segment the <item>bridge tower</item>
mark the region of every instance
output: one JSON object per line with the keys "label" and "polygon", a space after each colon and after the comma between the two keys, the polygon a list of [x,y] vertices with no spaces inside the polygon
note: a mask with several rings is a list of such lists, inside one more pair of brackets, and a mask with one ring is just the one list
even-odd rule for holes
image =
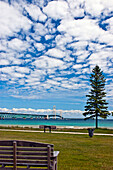
{"label": "bridge tower", "polygon": [[53,109],[53,113],[55,116],[55,120],[56,118],[56,106],[54,104]]}
{"label": "bridge tower", "polygon": [[62,110],[60,110],[60,115],[62,119]]}
{"label": "bridge tower", "polygon": [[49,116],[47,114],[47,119],[49,119]]}

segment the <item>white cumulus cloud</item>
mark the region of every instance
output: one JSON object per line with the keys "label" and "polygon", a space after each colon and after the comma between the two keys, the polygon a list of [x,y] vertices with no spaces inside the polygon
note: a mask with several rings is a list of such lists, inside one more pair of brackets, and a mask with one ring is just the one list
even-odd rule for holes
{"label": "white cumulus cloud", "polygon": [[47,6],[43,8],[43,11],[50,17],[57,20],[58,19],[59,19],[63,18],[68,17],[69,14],[68,9],[68,5],[66,1],[51,1],[53,2],[49,2]]}
{"label": "white cumulus cloud", "polygon": [[47,16],[43,14],[39,7],[35,5],[32,4],[28,6],[27,5],[26,9],[29,14],[35,21],[40,20],[38,21],[43,21],[44,22],[46,20]]}
{"label": "white cumulus cloud", "polygon": [[24,29],[25,31],[29,30],[31,26],[31,22],[16,9],[12,6],[7,3],[6,3],[2,1],[0,3],[0,37],[10,36],[11,35],[15,33],[16,32],[20,31],[20,29]]}

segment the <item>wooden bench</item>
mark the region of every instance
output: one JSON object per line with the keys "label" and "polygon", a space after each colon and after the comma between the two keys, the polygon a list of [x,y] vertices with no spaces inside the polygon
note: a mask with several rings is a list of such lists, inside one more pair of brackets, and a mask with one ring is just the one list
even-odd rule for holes
{"label": "wooden bench", "polygon": [[39,143],[35,142],[26,141],[8,140],[6,141],[0,141],[0,170],[57,170],[57,157],[59,153],[59,151],[54,151],[54,145],[52,144]]}
{"label": "wooden bench", "polygon": [[50,133],[51,133],[51,129],[56,129],[56,126],[48,125],[40,125],[39,128],[42,129],[43,128],[44,129],[44,133],[45,133],[47,128],[48,128]]}

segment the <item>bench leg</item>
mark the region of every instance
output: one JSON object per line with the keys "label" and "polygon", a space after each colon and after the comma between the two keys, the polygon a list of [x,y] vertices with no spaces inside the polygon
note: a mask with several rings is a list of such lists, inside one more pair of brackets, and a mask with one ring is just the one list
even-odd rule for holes
{"label": "bench leg", "polygon": [[53,161],[53,170],[57,170],[57,156]]}
{"label": "bench leg", "polygon": [[44,132],[45,134],[45,129],[46,129],[44,126]]}
{"label": "bench leg", "polygon": [[49,127],[49,131],[51,134],[51,127]]}

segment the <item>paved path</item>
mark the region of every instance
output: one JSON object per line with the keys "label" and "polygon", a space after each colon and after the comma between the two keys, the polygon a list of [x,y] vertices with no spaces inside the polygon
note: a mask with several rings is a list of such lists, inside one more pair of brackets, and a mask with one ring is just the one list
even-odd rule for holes
{"label": "paved path", "polygon": [[[36,131],[32,130],[20,130],[6,129],[0,129],[0,131],[10,131],[23,132],[31,132],[38,133],[36,132],[41,133],[45,133],[42,131],[38,131],[34,130]],[[65,134],[79,134],[82,135],[80,134],[84,135],[88,135],[88,133],[74,132],[61,132],[57,131],[53,131],[50,133],[54,133]],[[94,133],[94,135],[108,136],[113,136],[113,134],[106,134],[98,133]],[[48,132],[47,131],[47,133],[48,133]]]}

